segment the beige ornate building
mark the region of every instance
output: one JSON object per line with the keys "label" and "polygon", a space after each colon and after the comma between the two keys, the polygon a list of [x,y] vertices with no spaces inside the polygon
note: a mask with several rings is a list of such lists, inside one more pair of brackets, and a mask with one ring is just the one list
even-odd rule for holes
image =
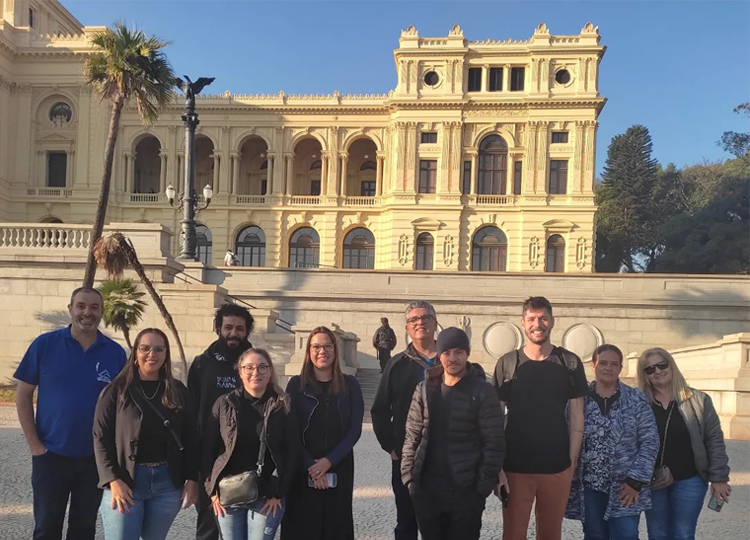
{"label": "beige ornate building", "polygon": [[[526,41],[467,40],[458,24],[443,38],[422,37],[413,26],[402,32],[394,56],[398,85],[385,95],[286,95],[240,95],[227,92],[196,99],[201,122],[196,142],[196,187],[213,186],[211,206],[199,213],[199,251],[204,262],[222,266],[225,249],[232,248],[244,266],[350,268],[592,273],[595,205],[593,195],[597,118],[606,100],[598,94],[598,67],[605,50],[596,27],[588,23],[578,35],[555,36],[541,23]],[[81,63],[90,51],[89,36],[100,27],[84,27],[55,0],[0,0],[4,17],[0,21],[0,217],[1,221],[87,223],[93,220],[100,181],[109,113],[84,83]],[[117,146],[108,222],[159,222],[179,231],[180,214],[170,207],[163,192],[171,184],[179,191],[183,183],[184,130],[180,119],[182,100],[175,102],[152,127],[143,127],[132,107],[124,112]]]}

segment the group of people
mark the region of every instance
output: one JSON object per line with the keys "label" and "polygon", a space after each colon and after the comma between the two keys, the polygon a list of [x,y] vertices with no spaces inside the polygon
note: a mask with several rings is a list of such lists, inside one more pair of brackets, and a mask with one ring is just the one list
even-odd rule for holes
{"label": "group of people", "polygon": [[[93,540],[100,512],[106,540],[164,540],[181,507],[197,506],[196,540],[273,540],[280,526],[282,540],[353,540],[354,447],[361,435],[364,410],[363,394],[356,379],[343,373],[336,336],[326,327],[314,328],[307,340],[302,371],[282,389],[270,354],[249,342],[254,317],[243,307],[226,303],[216,311],[213,323],[217,338],[190,366],[186,386],[174,377],[169,339],[159,328],[139,331],[128,358],[121,347],[98,331],[104,303],[97,289],[79,288],[72,293],[69,309],[72,325],[37,337],[16,370],[18,416],[32,456],[35,540],[60,540],[69,502],[67,540]],[[587,384],[582,362],[573,352],[551,345],[552,305],[543,297],[532,297],[523,305],[521,321],[527,344],[499,358],[490,383],[481,365],[470,362],[470,339],[463,330],[449,327],[438,334],[436,309],[426,301],[413,302],[406,309],[407,348],[386,361],[372,411],[373,430],[392,463],[392,483],[397,509],[396,539],[479,539],[487,496],[494,492],[503,502],[503,540],[525,539],[532,507],[536,503],[537,539],[560,539],[563,517],[582,520],[585,539],[637,539],[640,514],[645,511],[650,540],[692,539],[709,484],[715,507],[730,497],[728,460],[718,416],[708,395],[688,387],[669,352],[659,348],[645,351],[638,362],[638,390],[619,381],[624,356],[615,345],[602,345],[592,355],[596,380]],[[372,344],[391,353],[397,339],[385,320],[386,332]]]}

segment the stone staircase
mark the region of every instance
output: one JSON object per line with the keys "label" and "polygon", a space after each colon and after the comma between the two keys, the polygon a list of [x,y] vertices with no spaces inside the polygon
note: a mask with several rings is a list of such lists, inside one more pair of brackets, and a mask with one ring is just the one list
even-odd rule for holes
{"label": "stone staircase", "polygon": [[370,410],[374,401],[381,375],[380,370],[378,369],[365,369],[359,368],[356,377],[360,384],[362,391],[365,405],[364,420],[365,423],[370,423],[371,419]]}

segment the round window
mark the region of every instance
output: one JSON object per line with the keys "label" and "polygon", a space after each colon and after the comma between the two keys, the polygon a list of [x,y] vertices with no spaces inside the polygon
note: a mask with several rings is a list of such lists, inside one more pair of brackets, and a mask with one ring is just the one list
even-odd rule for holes
{"label": "round window", "polygon": [[70,107],[67,103],[62,102],[58,102],[53,105],[50,110],[49,115],[50,120],[54,122],[55,120],[59,118],[66,122],[70,122],[72,115],[72,111]]}
{"label": "round window", "polygon": [[439,77],[437,73],[434,71],[430,71],[426,73],[424,77],[424,81],[427,86],[432,86],[430,87],[437,85],[439,81]]}
{"label": "round window", "polygon": [[565,85],[569,83],[571,79],[570,72],[566,69],[561,69],[556,72],[555,77],[556,82],[561,85]]}

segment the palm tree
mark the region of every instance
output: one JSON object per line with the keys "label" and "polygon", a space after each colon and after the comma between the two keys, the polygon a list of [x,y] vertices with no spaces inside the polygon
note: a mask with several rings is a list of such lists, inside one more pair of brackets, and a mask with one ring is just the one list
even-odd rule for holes
{"label": "palm tree", "polygon": [[166,325],[174,336],[178,349],[184,374],[187,374],[187,363],[183,345],[171,315],[168,311],[161,297],[148,277],[137,256],[135,249],[129,239],[119,232],[115,232],[105,237],[101,237],[97,242],[94,248],[95,261],[106,270],[110,278],[119,278],[129,265],[135,271],[165,321]]}
{"label": "palm tree", "polygon": [[110,189],[114,154],[123,106],[131,100],[135,100],[139,116],[144,124],[149,124],[156,120],[161,109],[173,101],[175,78],[171,65],[162,51],[169,43],[154,36],[148,36],[139,30],[129,30],[123,22],[117,21],[112,28],[93,34],[91,42],[98,50],[88,56],[84,65],[84,77],[101,99],[111,101],[112,107],[108,134],[105,149],[104,169],[83,285],[92,287],[96,271],[96,263],[94,259],[94,246],[102,234],[106,213]]}
{"label": "palm tree", "polygon": [[146,294],[140,291],[136,283],[131,278],[117,279],[103,281],[98,288],[104,298],[104,305],[103,320],[106,327],[112,327],[122,332],[128,348],[132,349],[132,344],[130,338],[130,329],[134,327],[141,321],[146,303],[141,298]]}

